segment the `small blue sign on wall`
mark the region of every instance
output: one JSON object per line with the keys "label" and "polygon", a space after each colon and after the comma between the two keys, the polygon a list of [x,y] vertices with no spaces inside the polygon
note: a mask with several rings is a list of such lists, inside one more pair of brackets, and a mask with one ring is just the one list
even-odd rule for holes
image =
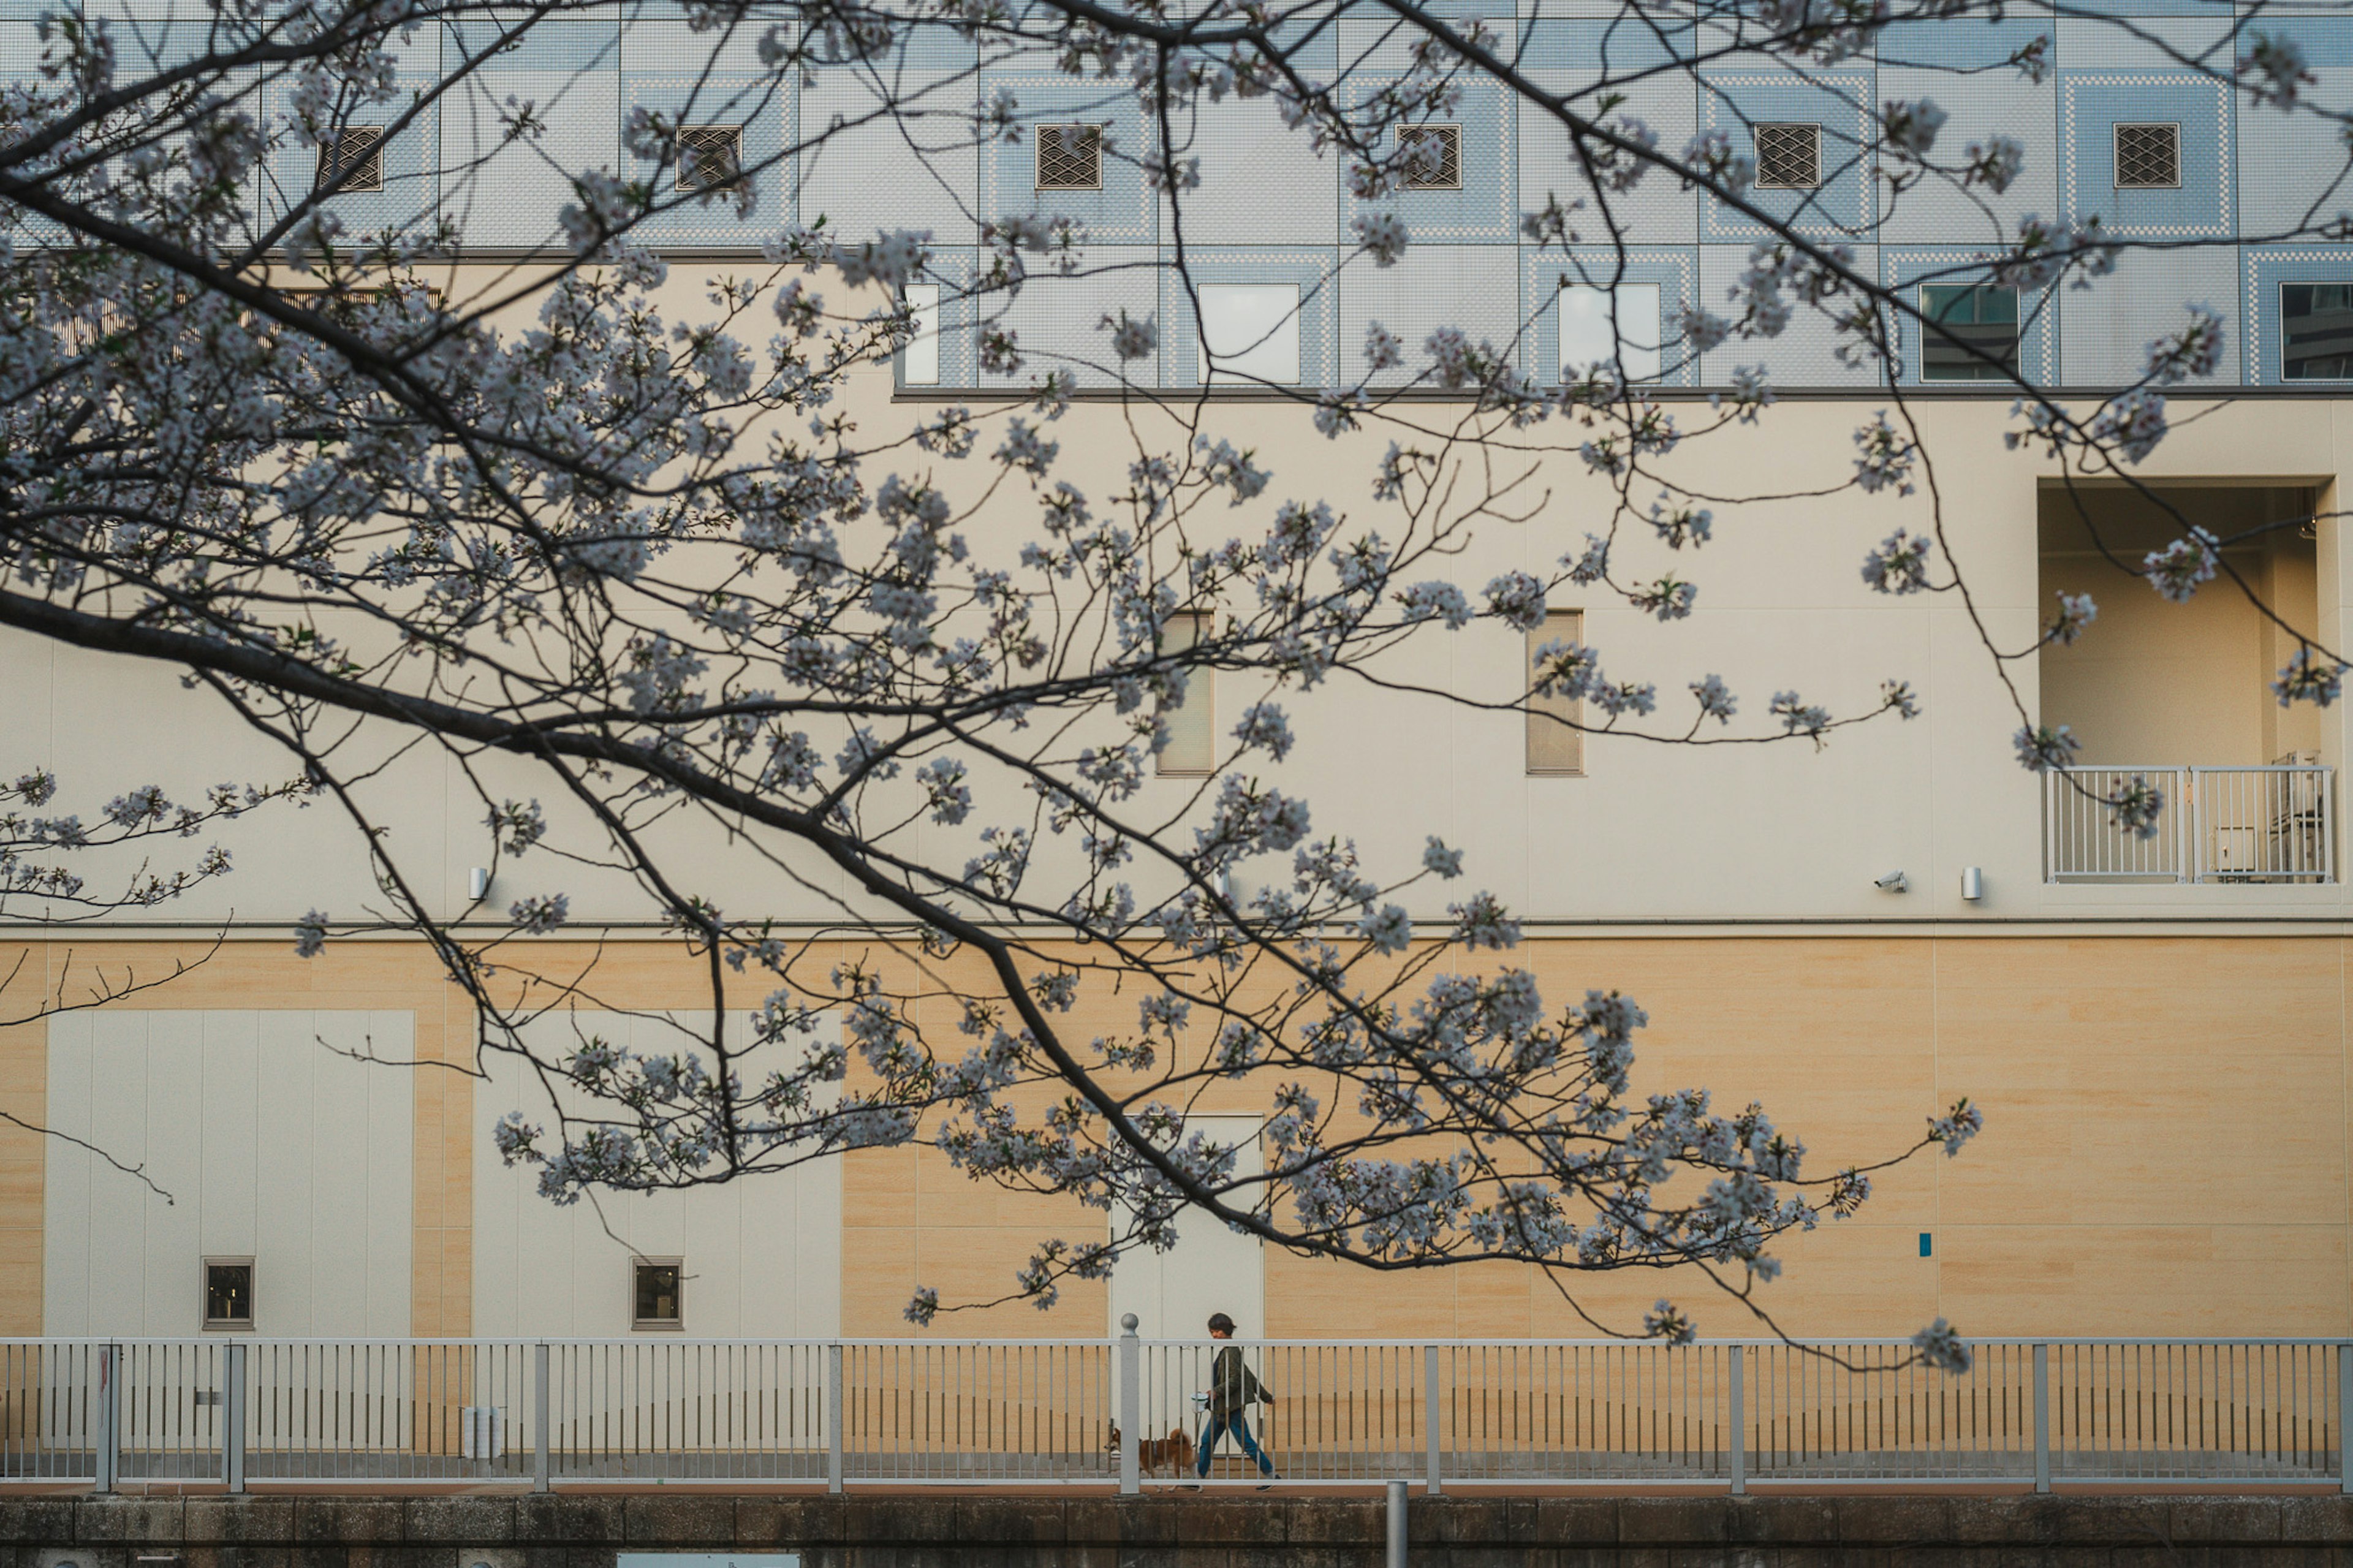
{"label": "small blue sign on wall", "polygon": [[617,1553],[617,1568],[801,1568],[798,1553],[758,1553],[623,1552]]}
{"label": "small blue sign on wall", "polygon": [[1918,1248],[1919,1256],[1924,1258],[1932,1257],[1932,1233],[1918,1233]]}

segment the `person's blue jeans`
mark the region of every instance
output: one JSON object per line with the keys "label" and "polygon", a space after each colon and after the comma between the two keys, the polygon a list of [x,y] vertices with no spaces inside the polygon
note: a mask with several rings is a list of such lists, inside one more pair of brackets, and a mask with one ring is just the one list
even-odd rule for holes
{"label": "person's blue jeans", "polygon": [[1205,1479],[1208,1473],[1213,1455],[1221,1436],[1230,1430],[1247,1458],[1256,1462],[1262,1475],[1271,1476],[1274,1473],[1271,1462],[1254,1441],[1242,1412],[1239,1410],[1223,1415],[1211,1414],[1197,1458],[1197,1476]]}

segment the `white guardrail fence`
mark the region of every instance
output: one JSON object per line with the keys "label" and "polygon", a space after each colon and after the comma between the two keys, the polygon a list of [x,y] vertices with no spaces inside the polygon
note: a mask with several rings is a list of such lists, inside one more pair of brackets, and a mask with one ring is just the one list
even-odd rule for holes
{"label": "white guardrail fence", "polygon": [[[2284,763],[2258,767],[2081,765],[2044,775],[2045,878],[2050,881],[2327,882],[2334,880],[2333,769],[2319,765]],[[2138,780],[2162,792],[2165,803],[2154,835],[2145,837],[2116,825],[2106,801]]]}
{"label": "white guardrail fence", "polygon": [[[253,1339],[0,1342],[0,1482],[256,1486],[510,1482],[536,1489],[618,1484],[742,1484],[1166,1487],[1191,1483],[1215,1345],[1127,1336],[1109,1342],[296,1341]],[[2341,1434],[2353,1397],[2353,1343],[2277,1340],[1978,1341],[1967,1374],[1905,1366],[1903,1342],[1652,1343],[1540,1342],[1235,1342],[1267,1396],[1250,1421],[1284,1482],[1341,1487],[1403,1480],[1446,1487],[1694,1483],[1745,1490],[1751,1482],[2220,1482],[2353,1485]],[[1261,1483],[1228,1438],[1206,1478],[1212,1487]]]}

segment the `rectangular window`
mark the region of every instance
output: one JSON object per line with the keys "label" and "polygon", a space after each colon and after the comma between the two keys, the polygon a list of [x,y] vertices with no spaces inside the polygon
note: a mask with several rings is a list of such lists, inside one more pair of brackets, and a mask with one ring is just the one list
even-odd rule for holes
{"label": "rectangular window", "polygon": [[1274,284],[1204,284],[1198,287],[1208,381],[1294,384],[1300,381],[1299,290],[1295,283]]}
{"label": "rectangular window", "polygon": [[678,1330],[682,1328],[682,1258],[639,1258],[633,1260],[633,1328],[639,1330]]}
{"label": "rectangular window", "polygon": [[[1920,373],[1926,381],[2001,380],[2016,370],[2021,340],[2016,290],[2009,288],[1970,285],[1923,285],[1919,307],[1925,318]],[[1980,354],[2000,362],[1989,364]]]}
{"label": "rectangular window", "polygon": [[2284,380],[2353,380],[2353,282],[2284,284],[2281,290],[2282,375]]}
{"label": "rectangular window", "polygon": [[[1214,688],[1208,671],[1197,670],[1184,677],[1176,700],[1163,699],[1157,710],[1167,741],[1156,757],[1155,771],[1159,776],[1207,776],[1215,766]],[[1208,628],[1207,615],[1185,614],[1170,617],[1163,628],[1163,653],[1179,653],[1198,647]]]}
{"label": "rectangular window", "polygon": [[[1529,697],[1525,720],[1525,772],[1531,775],[1574,775],[1582,773],[1582,732],[1572,726],[1581,721],[1581,702],[1563,696]],[[1525,633],[1524,677],[1531,690],[1536,682],[1540,650],[1552,644],[1574,645],[1581,641],[1581,611],[1549,611],[1541,626]]]}
{"label": "rectangular window", "polygon": [[941,286],[936,284],[909,284],[904,290],[904,298],[914,317],[915,333],[902,350],[902,379],[907,385],[935,385],[941,381],[940,331],[941,309]]}
{"label": "rectangular window", "polygon": [[1042,190],[1080,190],[1102,188],[1102,127],[1098,125],[1040,125],[1036,132],[1036,188]]}
{"label": "rectangular window", "polygon": [[2175,123],[2118,123],[2114,126],[2115,184],[2117,188],[2175,188],[2179,186],[2179,126]]}
{"label": "rectangular window", "polygon": [[1577,380],[1596,362],[1622,366],[1629,382],[1653,381],[1661,373],[1661,288],[1656,283],[1623,283],[1611,288],[1563,284],[1558,303],[1558,375],[1563,384]]}
{"label": "rectangular window", "polygon": [[1820,125],[1802,122],[1760,122],[1754,127],[1757,156],[1756,186],[1766,189],[1816,189],[1820,184]]}
{"label": "rectangular window", "polygon": [[206,1258],[202,1260],[203,1293],[203,1325],[207,1330],[251,1330],[254,1325],[254,1263],[251,1258]]}
{"label": "rectangular window", "polygon": [[326,189],[342,176],[337,192],[380,192],[384,189],[382,127],[351,125],[332,140],[320,143],[315,183],[318,188]]}
{"label": "rectangular window", "polygon": [[736,189],[743,184],[742,128],[727,124],[681,127],[678,136],[676,174],[678,186],[682,191],[716,192]]}
{"label": "rectangular window", "polygon": [[1399,132],[1406,190],[1454,190],[1462,187],[1461,127],[1451,124],[1409,127]]}

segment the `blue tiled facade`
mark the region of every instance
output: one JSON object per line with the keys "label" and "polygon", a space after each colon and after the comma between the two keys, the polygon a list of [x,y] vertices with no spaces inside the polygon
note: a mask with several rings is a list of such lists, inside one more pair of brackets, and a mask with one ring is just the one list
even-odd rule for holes
{"label": "blue tiled facade", "polygon": [[[444,204],[470,247],[499,253],[546,244],[568,194],[563,168],[641,169],[620,128],[639,107],[690,123],[740,124],[745,160],[764,171],[748,220],[723,203],[686,205],[652,220],[647,237],[679,250],[751,252],[785,224],[815,222],[854,239],[887,227],[929,228],[949,282],[976,275],[982,223],[1029,211],[1071,216],[1087,226],[1089,278],[1037,277],[1016,300],[951,301],[944,317],[943,387],[1025,384],[1034,370],[1068,363],[1084,385],[1111,384],[1103,317],[1153,312],[1164,326],[1163,351],[1125,372],[1145,384],[1191,387],[1202,375],[1188,300],[1165,268],[1182,247],[1203,281],[1298,284],[1303,384],[1353,384],[1370,321],[1405,339],[1409,354],[1440,324],[1488,339],[1546,381],[1559,370],[1549,302],[1565,283],[1653,283],[1668,320],[1687,301],[1720,310],[1763,229],[1743,215],[1655,175],[1613,202],[1629,253],[1612,253],[1558,125],[1494,84],[1471,80],[1451,120],[1461,128],[1461,188],[1356,200],[1337,157],[1314,158],[1263,98],[1203,105],[1186,129],[1204,182],[1176,224],[1136,165],[1149,138],[1134,97],[1116,81],[1063,77],[1035,55],[1006,63],[936,30],[879,71],[911,113],[879,113],[877,69],[832,66],[779,81],[760,67],[751,32],[724,46],[651,6],[544,23],[385,144],[385,190],[336,198],[347,230],[375,229]],[[1811,237],[1845,243],[1890,286],[1964,276],[2027,215],[2096,215],[2118,237],[2166,248],[2127,253],[2114,279],[2021,300],[2021,369],[2039,384],[2093,389],[2133,379],[2150,337],[2179,325],[2184,303],[2210,305],[2231,330],[2221,384],[2280,385],[2280,287],[2353,279],[2353,247],[2293,238],[2294,229],[2353,205],[2353,188],[2324,195],[2343,167],[2344,149],[2325,121],[2260,109],[2166,54],[2177,49],[2228,71],[2248,7],[2219,14],[2210,0],[2105,0],[2073,16],[1907,23],[1883,33],[1873,55],[1800,76],[1766,59],[1676,63],[1702,35],[1639,29],[1614,16],[1614,0],[1522,0],[1516,17],[1486,0],[1447,0],[1445,15],[1482,17],[1539,86],[1574,91],[1608,68],[1640,73],[1620,111],[1644,119],[1670,152],[1709,128],[1746,143],[1751,121],[1797,121],[1821,125],[1821,187],[1756,197]],[[1877,104],[1926,95],[1948,111],[1941,156],[1997,131],[2024,144],[2025,174],[2000,197],[1925,184],[1891,204],[1867,142]],[[1877,373],[1839,363],[1829,324],[1802,310],[1780,339],[1734,342],[1682,366],[1671,339],[1664,385],[1701,391],[1760,361],[1781,388],[1868,389]],[[1101,190],[1036,191],[1032,143],[978,142],[969,111],[1003,92],[1027,122],[1089,122],[1107,128]],[[1407,64],[1396,27],[1367,15],[1327,27],[1301,67],[1359,97]],[[2309,95],[2327,107],[2353,106],[2353,19],[2265,16],[2263,26],[2295,37],[2321,79]],[[2114,128],[2120,121],[2179,125],[2180,181],[2171,189],[2116,189]],[[175,57],[194,35],[169,0],[89,0],[113,18],[130,56]],[[403,85],[421,87],[494,36],[487,15],[418,38],[403,60]],[[1588,199],[1577,253],[1542,252],[1520,235],[1520,216],[1552,195]],[[1350,253],[1352,220],[1393,208],[1414,237],[1404,261],[1388,269]],[[973,338],[985,317],[1016,328],[1030,364],[1010,379],[983,374]],[[286,154],[259,198],[264,216],[309,183],[313,154]],[[548,129],[537,145],[501,138],[511,101],[530,101]],[[2052,69],[2038,83],[2002,63],[2040,36]],[[1903,378],[1918,384],[1916,331],[1905,332]]]}

